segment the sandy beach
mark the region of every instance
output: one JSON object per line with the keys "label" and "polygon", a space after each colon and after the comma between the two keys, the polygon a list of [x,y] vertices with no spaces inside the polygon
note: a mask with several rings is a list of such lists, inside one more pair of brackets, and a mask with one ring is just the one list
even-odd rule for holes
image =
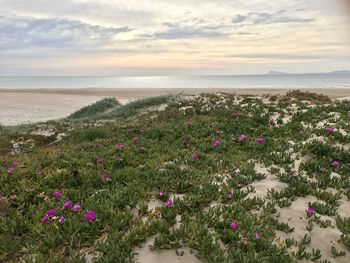
{"label": "sandy beach", "polygon": [[[240,94],[261,95],[266,94],[284,94],[289,90],[285,89],[221,89],[208,88],[198,89],[171,89],[167,88],[161,89],[157,88],[151,89],[98,89],[91,88],[87,89],[0,89],[0,124],[8,126],[13,125],[26,124],[51,120],[65,117],[77,110],[83,107],[91,104],[105,97],[115,97],[123,104],[133,100],[149,97],[170,94],[192,94],[218,92],[222,92]],[[342,99],[350,97],[350,89],[305,89],[304,91],[314,92],[330,96],[335,99],[337,98]]]}

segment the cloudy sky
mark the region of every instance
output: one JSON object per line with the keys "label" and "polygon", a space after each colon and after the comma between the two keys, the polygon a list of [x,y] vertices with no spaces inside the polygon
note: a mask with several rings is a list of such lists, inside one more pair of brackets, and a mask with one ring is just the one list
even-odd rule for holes
{"label": "cloudy sky", "polygon": [[179,75],[210,74],[258,74],[273,70],[292,72],[314,72],[350,69],[350,8],[346,4],[347,0],[177,0],[4,0],[0,0],[0,75]]}

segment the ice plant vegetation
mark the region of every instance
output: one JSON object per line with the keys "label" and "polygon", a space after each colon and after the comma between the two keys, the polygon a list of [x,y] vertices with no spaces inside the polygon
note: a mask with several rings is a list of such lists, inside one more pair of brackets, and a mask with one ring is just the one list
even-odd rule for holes
{"label": "ice plant vegetation", "polygon": [[[189,257],[202,262],[274,262],[278,263],[307,262],[350,262],[349,161],[349,103],[332,101],[324,96],[299,92],[291,92],[285,95],[260,97],[219,93],[153,98],[125,105],[114,104],[105,111],[90,110],[80,118],[70,118],[22,127],[1,127],[0,146],[0,262],[139,262],[145,248],[151,256],[174,255],[184,249],[184,261]],[[65,136],[60,142],[55,135],[49,137],[38,135],[34,131],[47,128]],[[25,151],[13,157],[11,146],[18,141]],[[136,143],[131,138],[141,134],[143,139]],[[266,138],[265,144],[256,143],[255,138]],[[326,126],[334,127],[335,132],[329,135]],[[13,167],[17,170],[9,176],[7,169]],[[277,124],[271,125],[269,119],[275,119]],[[14,157],[19,163],[13,164]]]}

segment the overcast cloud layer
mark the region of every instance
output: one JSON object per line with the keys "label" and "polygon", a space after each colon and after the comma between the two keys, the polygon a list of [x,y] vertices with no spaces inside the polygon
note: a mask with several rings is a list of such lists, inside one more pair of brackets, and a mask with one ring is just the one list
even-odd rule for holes
{"label": "overcast cloud layer", "polygon": [[324,0],[273,0],[269,1],[257,0],[218,0],[214,1],[204,0],[115,0],[49,0],[0,0],[0,75],[132,75],[201,74],[255,74],[273,70],[296,72],[309,72],[330,71],[340,69],[350,69],[350,21],[345,4],[340,1]]}

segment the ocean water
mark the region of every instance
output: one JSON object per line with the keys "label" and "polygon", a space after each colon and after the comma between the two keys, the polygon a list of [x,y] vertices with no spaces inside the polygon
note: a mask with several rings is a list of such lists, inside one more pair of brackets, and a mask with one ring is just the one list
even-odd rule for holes
{"label": "ocean water", "polygon": [[350,74],[308,74],[296,75],[273,75],[211,76],[169,76],[125,77],[0,77],[0,89],[30,89],[77,88],[243,88],[284,88],[288,89],[301,88],[350,88]]}

